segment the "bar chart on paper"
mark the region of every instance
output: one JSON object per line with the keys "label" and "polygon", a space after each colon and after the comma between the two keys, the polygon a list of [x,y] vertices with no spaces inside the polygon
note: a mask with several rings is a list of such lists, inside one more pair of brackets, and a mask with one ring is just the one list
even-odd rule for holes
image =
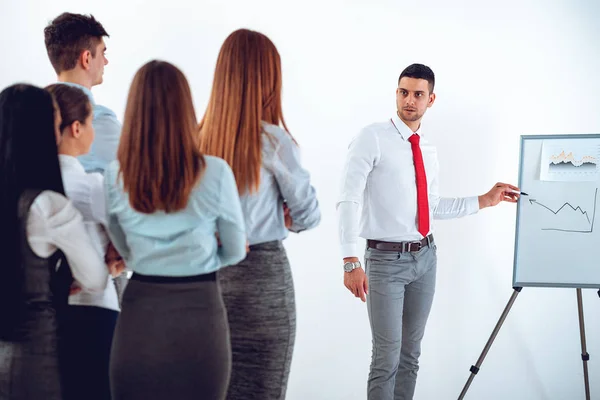
{"label": "bar chart on paper", "polygon": [[518,204],[515,245],[515,258],[513,278],[513,286],[591,287],[600,288],[600,266],[596,260],[600,260],[600,226],[596,222],[600,209],[600,169],[600,135],[562,135],[558,136],[522,136],[519,187],[530,195],[521,197]]}

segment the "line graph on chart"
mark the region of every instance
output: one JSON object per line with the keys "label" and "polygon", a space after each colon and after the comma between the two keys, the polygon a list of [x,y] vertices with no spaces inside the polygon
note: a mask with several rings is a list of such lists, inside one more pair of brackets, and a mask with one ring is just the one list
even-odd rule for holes
{"label": "line graph on chart", "polygon": [[600,145],[596,144],[584,145],[571,143],[572,141],[566,141],[562,144],[548,144],[544,143],[542,151],[540,174],[540,179],[547,181],[562,181],[566,182],[593,181],[600,179]]}
{"label": "line graph on chart", "polygon": [[551,154],[548,161],[549,163],[549,171],[553,173],[565,173],[596,172],[598,158],[594,155],[581,155],[580,157],[576,157],[572,151],[567,153],[563,150],[558,154]]}
{"label": "line graph on chart", "polygon": [[588,234],[593,232],[594,228],[596,212],[598,192],[598,188],[596,188],[590,200],[593,200],[593,206],[591,203],[589,208],[585,209],[578,205],[567,202],[563,203],[560,207],[553,208],[534,198],[528,199],[529,203],[532,207],[538,207],[548,213],[544,218],[546,226],[540,229],[544,231],[551,231]]}

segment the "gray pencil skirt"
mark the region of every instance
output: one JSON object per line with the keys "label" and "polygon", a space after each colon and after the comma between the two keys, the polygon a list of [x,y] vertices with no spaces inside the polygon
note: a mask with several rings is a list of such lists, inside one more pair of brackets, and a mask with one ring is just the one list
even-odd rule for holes
{"label": "gray pencil skirt", "polygon": [[134,274],[128,284],[123,296],[122,309],[117,324],[111,352],[110,371],[112,400],[186,400],[191,399],[220,400],[225,398],[231,367],[231,356],[229,332],[226,313],[215,273],[202,276],[201,281],[192,281],[195,277],[183,278],[179,281],[174,278],[147,277]]}
{"label": "gray pencil skirt", "polygon": [[224,300],[227,310],[230,328],[232,355],[232,366],[231,379],[227,396],[227,400],[279,400],[285,398],[294,344],[296,327],[296,313],[293,281],[290,265],[284,248],[280,241],[257,244],[251,247],[246,259],[239,264],[221,269],[219,274]]}

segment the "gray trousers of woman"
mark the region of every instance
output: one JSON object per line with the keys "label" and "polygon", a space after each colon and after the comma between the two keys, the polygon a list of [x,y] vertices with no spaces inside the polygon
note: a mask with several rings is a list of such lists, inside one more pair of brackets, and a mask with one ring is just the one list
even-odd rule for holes
{"label": "gray trousers of woman", "polygon": [[296,324],[296,314],[294,288],[290,265],[284,248],[280,241],[252,245],[246,259],[237,265],[224,268],[219,273],[223,296],[227,311],[230,328],[232,355],[232,371],[227,400],[279,400],[285,398],[295,338]]}

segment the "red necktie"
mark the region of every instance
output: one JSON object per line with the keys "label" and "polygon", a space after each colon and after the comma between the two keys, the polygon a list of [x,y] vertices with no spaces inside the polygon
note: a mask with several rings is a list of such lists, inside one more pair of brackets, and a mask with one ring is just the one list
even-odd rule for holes
{"label": "red necktie", "polygon": [[427,182],[422,153],[419,145],[420,141],[420,138],[418,134],[413,134],[409,139],[411,145],[415,170],[417,193],[417,208],[418,230],[425,238],[429,232],[429,211],[427,187]]}

